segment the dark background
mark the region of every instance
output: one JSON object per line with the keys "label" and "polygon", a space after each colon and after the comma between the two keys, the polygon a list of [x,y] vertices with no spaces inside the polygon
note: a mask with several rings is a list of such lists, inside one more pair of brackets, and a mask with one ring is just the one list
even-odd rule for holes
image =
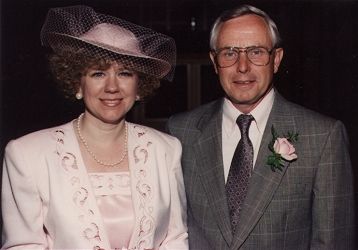
{"label": "dark background", "polygon": [[[275,82],[277,88],[287,99],[340,120],[346,125],[351,145],[351,153],[356,183],[358,183],[358,118],[358,1],[272,1],[176,0],[94,0],[90,1],[30,0],[0,0],[1,16],[1,41],[0,134],[0,157],[6,144],[9,140],[33,131],[66,122],[76,117],[82,111],[79,106],[65,99],[57,92],[47,68],[46,55],[48,51],[40,45],[39,34],[48,8],[79,4],[91,5],[96,11],[120,17],[141,25],[149,27],[174,37],[177,43],[178,53],[178,61],[186,62],[194,58],[207,65],[202,70],[200,100],[196,100],[190,107],[209,101],[221,95],[220,88],[208,60],[209,41],[209,30],[216,17],[224,10],[245,3],[253,4],[267,12],[275,21],[279,28],[284,44],[284,58]],[[187,73],[185,69],[178,67],[174,83],[163,82],[163,87],[155,98],[148,103],[149,116],[167,117],[172,114],[187,109],[188,98],[185,94]]]}

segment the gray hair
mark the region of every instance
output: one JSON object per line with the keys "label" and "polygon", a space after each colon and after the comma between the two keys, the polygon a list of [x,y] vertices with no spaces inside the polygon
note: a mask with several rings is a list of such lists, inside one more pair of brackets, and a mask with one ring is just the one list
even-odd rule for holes
{"label": "gray hair", "polygon": [[212,27],[210,35],[210,49],[215,50],[219,32],[223,23],[231,19],[250,14],[254,14],[259,16],[263,18],[267,24],[268,24],[272,42],[275,47],[279,47],[281,42],[281,38],[277,27],[273,20],[263,11],[257,8],[250,5],[242,5],[237,8],[225,11],[217,18]]}

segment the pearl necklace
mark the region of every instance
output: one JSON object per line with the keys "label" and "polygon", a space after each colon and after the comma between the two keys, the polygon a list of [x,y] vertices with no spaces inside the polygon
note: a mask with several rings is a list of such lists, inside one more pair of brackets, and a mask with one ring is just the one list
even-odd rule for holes
{"label": "pearl necklace", "polygon": [[90,149],[87,142],[82,135],[80,129],[80,124],[84,113],[83,113],[78,117],[77,122],[77,132],[80,140],[84,146],[86,150],[93,159],[99,164],[103,166],[110,167],[114,167],[118,165],[123,161],[127,154],[128,149],[127,148],[127,141],[128,137],[127,133],[128,127],[127,129],[127,125],[125,122],[125,132],[124,147],[124,151],[119,161],[112,163],[110,163],[104,162],[98,159],[98,158]]}

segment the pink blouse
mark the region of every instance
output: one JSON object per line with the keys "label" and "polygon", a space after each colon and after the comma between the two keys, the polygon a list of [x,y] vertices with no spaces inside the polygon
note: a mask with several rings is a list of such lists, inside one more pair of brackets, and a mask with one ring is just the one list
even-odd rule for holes
{"label": "pink blouse", "polygon": [[89,177],[95,194],[98,206],[102,216],[109,240],[112,249],[117,249],[128,248],[134,226],[135,220],[134,211],[132,201],[130,185],[130,178],[129,171],[122,172],[109,172],[89,173]]}

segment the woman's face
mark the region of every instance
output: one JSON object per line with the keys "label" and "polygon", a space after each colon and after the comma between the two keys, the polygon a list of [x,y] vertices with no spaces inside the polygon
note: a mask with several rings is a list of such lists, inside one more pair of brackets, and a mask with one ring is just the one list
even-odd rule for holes
{"label": "woman's face", "polygon": [[105,123],[115,124],[123,120],[128,111],[131,109],[135,102],[137,95],[139,77],[137,73],[131,70],[126,69],[124,66],[118,63],[112,63],[108,69],[101,69],[97,66],[92,67],[87,70],[81,79],[80,91],[82,92],[84,101],[86,107],[86,111],[96,118]]}

